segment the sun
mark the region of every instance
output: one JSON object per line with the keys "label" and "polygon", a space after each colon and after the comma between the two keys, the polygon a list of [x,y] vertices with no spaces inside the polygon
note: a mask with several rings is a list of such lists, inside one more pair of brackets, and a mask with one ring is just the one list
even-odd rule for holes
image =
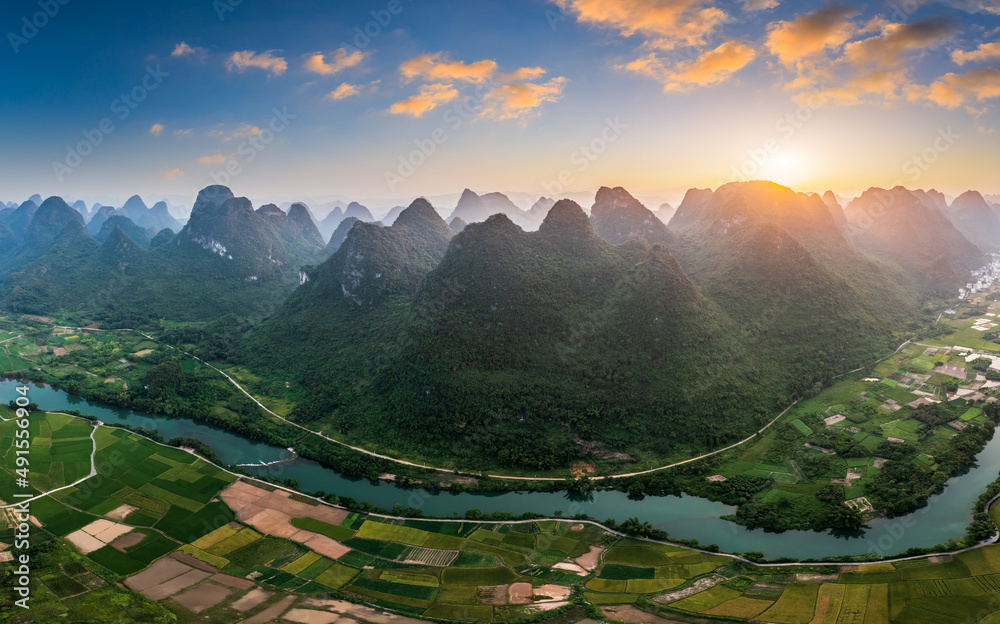
{"label": "sun", "polygon": [[770,156],[761,168],[761,178],[791,187],[804,181],[807,176],[807,162],[803,155],[797,152],[782,151]]}

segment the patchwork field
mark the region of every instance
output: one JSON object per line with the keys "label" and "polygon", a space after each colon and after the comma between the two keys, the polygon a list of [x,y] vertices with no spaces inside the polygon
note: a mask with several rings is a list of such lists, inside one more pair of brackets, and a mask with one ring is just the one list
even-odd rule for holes
{"label": "patchwork field", "polygon": [[[340,618],[373,624],[415,624],[414,617],[473,622],[516,621],[552,616],[560,624],[576,624],[587,617],[584,604],[636,624],[697,617],[790,624],[908,624],[912,622],[976,622],[1000,601],[1000,546],[992,546],[940,559],[856,566],[764,567],[664,543],[623,538],[591,523],[555,519],[521,522],[493,522],[398,519],[342,510],[270,485],[242,480],[187,452],[150,441],[129,432],[62,415],[38,413],[31,416],[31,428],[45,444],[32,449],[32,466],[53,481],[52,465],[94,460],[99,473],[71,489],[32,502],[38,533],[57,549],[59,559],[37,577],[38,612],[55,622],[84,604],[95,614],[89,621],[270,622],[337,622]],[[12,422],[0,422],[0,448],[7,458]],[[0,543],[10,544],[9,530],[0,530]],[[870,468],[858,461],[852,468]]]}

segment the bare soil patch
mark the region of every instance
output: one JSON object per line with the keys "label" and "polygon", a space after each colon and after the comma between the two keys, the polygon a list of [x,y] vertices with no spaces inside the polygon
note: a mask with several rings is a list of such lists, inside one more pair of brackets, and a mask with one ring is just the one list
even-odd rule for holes
{"label": "bare soil patch", "polygon": [[594,570],[597,566],[600,560],[601,555],[605,549],[599,546],[590,546],[589,552],[574,560],[579,566],[588,571]]}
{"label": "bare soil patch", "polygon": [[662,594],[653,598],[654,602],[664,604],[676,601],[693,595],[709,589],[722,582],[726,579],[719,575],[713,575],[696,581],[690,586],[680,590]]}
{"label": "bare soil patch", "polygon": [[127,549],[139,544],[146,536],[140,533],[130,533],[116,540],[110,544],[112,547],[124,553]]}
{"label": "bare soil patch", "polygon": [[209,582],[207,582],[177,595],[173,596],[173,599],[182,606],[195,613],[199,613],[206,609],[217,605],[225,600],[232,594],[232,590]]}
{"label": "bare soil patch", "polygon": [[192,567],[209,572],[219,572],[219,570],[207,563],[203,562],[188,554],[180,551],[176,551],[170,554],[173,558]]}
{"label": "bare soil patch", "polygon": [[88,554],[101,548],[106,545],[96,538],[81,529],[66,536],[66,538],[84,554]]}
{"label": "bare soil patch", "polygon": [[564,600],[570,597],[572,590],[571,588],[566,586],[549,584],[533,588],[533,596],[536,598],[550,598],[558,600]]}
{"label": "bare soil patch", "polygon": [[380,612],[372,608],[354,604],[346,601],[320,598],[305,598],[298,606],[323,609],[340,614],[349,618],[366,622],[370,624],[425,624],[424,620]]}
{"label": "bare soil patch", "polygon": [[[338,559],[349,552],[349,548],[328,537],[306,531],[301,531],[292,537],[295,541],[299,541],[318,553],[334,559]],[[300,538],[308,534],[314,536],[304,540]]]}
{"label": "bare soil patch", "polygon": [[269,599],[273,594],[265,591],[259,588],[255,588],[239,599],[232,603],[232,608],[240,612],[244,612],[254,608]]}
{"label": "bare soil patch", "polygon": [[145,595],[152,600],[161,600],[197,583],[207,578],[210,574],[200,570],[191,569],[191,570],[181,575],[166,582],[150,588],[142,592]]}
{"label": "bare soil patch", "polygon": [[301,624],[333,624],[342,618],[340,615],[332,612],[307,609],[293,609],[284,615],[282,619]]}
{"label": "bare soil patch", "polygon": [[153,563],[149,568],[130,577],[125,580],[125,584],[131,589],[141,592],[155,586],[165,582],[191,570],[191,567],[173,559],[163,558]]}
{"label": "bare soil patch", "polygon": [[631,605],[604,606],[600,610],[611,619],[632,624],[683,624],[674,620],[669,620],[643,611]]}
{"label": "bare soil patch", "polygon": [[222,499],[236,511],[239,519],[264,533],[293,540],[307,545],[321,554],[337,559],[345,554],[350,550],[336,541],[313,532],[301,530],[291,524],[291,519],[311,517],[330,524],[339,525],[347,516],[347,511],[323,505],[314,505],[291,499],[289,493],[282,490],[268,491],[238,480],[221,494]]}
{"label": "bare soil patch", "polygon": [[572,465],[570,470],[574,477],[579,478],[596,473],[597,469],[594,464],[585,462],[579,462]]}
{"label": "bare soil patch", "polygon": [[279,617],[290,607],[295,600],[297,596],[287,596],[274,605],[247,619],[244,624],[263,624]]}
{"label": "bare soil patch", "polygon": [[129,514],[138,509],[135,507],[127,504],[119,507],[104,515],[111,520],[125,520]]}
{"label": "bare soil patch", "polygon": [[520,582],[509,585],[508,592],[509,603],[517,605],[530,604],[532,601],[532,587],[531,583],[524,582]]}

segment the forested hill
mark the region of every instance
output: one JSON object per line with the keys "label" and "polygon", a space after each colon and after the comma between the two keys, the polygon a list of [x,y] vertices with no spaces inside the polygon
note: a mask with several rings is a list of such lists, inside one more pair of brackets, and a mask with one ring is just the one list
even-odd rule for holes
{"label": "forested hill", "polygon": [[[498,463],[542,468],[573,461],[580,438],[621,450],[665,452],[673,448],[707,449],[742,438],[761,426],[793,394],[813,391],[834,375],[884,351],[920,315],[916,296],[897,283],[901,270],[867,256],[847,240],[824,201],[766,183],[748,183],[696,195],[677,211],[678,233],[657,229],[650,212],[622,189],[601,189],[592,218],[570,200],[556,203],[537,232],[525,232],[502,213],[469,225],[452,239],[440,260],[426,249],[440,249],[440,236],[395,233],[407,212],[390,228],[356,224],[339,250],[251,337],[247,357],[257,368],[292,377],[300,390],[295,418],[344,431],[354,440],[442,455],[492,458]],[[382,281],[389,270],[407,278],[388,295]],[[670,246],[624,235],[631,230],[648,232]],[[423,223],[442,231],[445,223],[428,210]],[[596,224],[624,243],[613,245],[594,232]]]}
{"label": "forested hill", "polygon": [[255,211],[247,198],[238,198],[225,186],[206,187],[199,195],[190,219],[177,235],[156,236],[156,244],[139,236],[144,231],[126,216],[118,215],[102,220],[98,240],[90,237],[80,214],[58,198],[47,199],[33,214],[17,245],[0,253],[0,269],[6,269],[0,297],[3,308],[16,312],[40,314],[65,313],[113,327],[141,327],[158,324],[159,319],[186,321],[214,320],[227,314],[261,318],[273,312],[300,282],[300,268],[321,259],[323,247],[314,228],[303,231],[308,214],[276,220]]}

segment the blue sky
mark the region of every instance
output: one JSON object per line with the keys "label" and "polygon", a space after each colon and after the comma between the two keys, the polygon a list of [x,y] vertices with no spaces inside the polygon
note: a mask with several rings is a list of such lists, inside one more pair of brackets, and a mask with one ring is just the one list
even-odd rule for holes
{"label": "blue sky", "polygon": [[[68,196],[189,195],[216,181],[227,182],[238,194],[284,198],[332,195],[391,200],[457,192],[464,188],[555,194],[621,184],[639,194],[670,196],[690,186],[716,186],[735,179],[767,178],[806,190],[833,189],[845,195],[895,183],[959,193],[969,188],[999,192],[996,100],[1000,94],[1000,1],[907,1],[834,4],[769,0],[527,0],[322,2],[242,0],[151,2],[15,1],[4,2],[0,15],[6,38],[2,64],[2,199],[20,200],[35,192]],[[121,100],[131,92],[143,99],[131,106]],[[376,36],[356,40],[357,27]],[[45,25],[24,30],[24,19]],[[37,18],[46,4],[53,15]]]}

